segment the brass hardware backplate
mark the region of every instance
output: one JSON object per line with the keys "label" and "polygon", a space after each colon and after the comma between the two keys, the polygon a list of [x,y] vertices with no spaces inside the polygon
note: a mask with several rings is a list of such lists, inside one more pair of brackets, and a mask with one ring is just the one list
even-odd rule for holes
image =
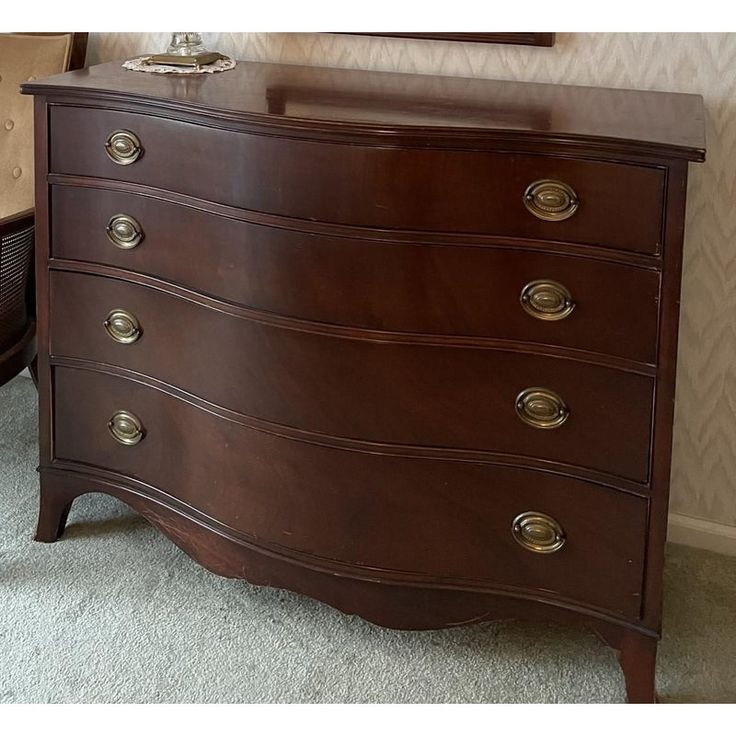
{"label": "brass hardware backplate", "polygon": [[132,132],[125,130],[117,130],[110,134],[105,144],[105,150],[109,158],[115,163],[119,165],[130,165],[136,162],[143,153],[143,149],[137,136]]}
{"label": "brass hardware backplate", "polygon": [[129,215],[123,214],[115,214],[109,221],[106,227],[107,238],[117,247],[124,250],[132,249],[138,246],[144,239],[144,234],[140,225],[136,219]]}
{"label": "brass hardware backplate", "polygon": [[529,551],[541,554],[550,554],[558,551],[564,546],[566,539],[564,531],[559,523],[552,517],[542,512],[528,511],[518,515],[512,522],[512,534],[515,540],[523,547]]}
{"label": "brass hardware backplate", "polygon": [[554,429],[559,427],[567,421],[570,411],[563,399],[555,392],[550,389],[539,387],[530,387],[520,392],[516,398],[515,407],[519,418],[530,426],[541,429]]}
{"label": "brass hardware backplate", "polygon": [[579,206],[579,200],[575,191],[568,185],[560,181],[548,179],[532,182],[526,189],[523,196],[524,205],[532,214],[540,219],[548,221],[563,221],[574,215]]}
{"label": "brass hardware backplate", "polygon": [[557,321],[567,318],[574,311],[575,303],[569,290],[558,282],[550,280],[535,280],[525,285],[520,294],[520,302],[525,312],[538,319],[548,321]]}
{"label": "brass hardware backplate", "polygon": [[108,423],[108,429],[113,438],[121,444],[128,446],[133,446],[138,444],[144,438],[145,434],[141,421],[133,414],[124,410],[119,410],[114,413]]}
{"label": "brass hardware backplate", "polygon": [[142,332],[140,324],[137,318],[131,313],[122,309],[113,309],[107,316],[103,324],[109,336],[117,342],[124,344],[131,344],[137,341],[141,336]]}

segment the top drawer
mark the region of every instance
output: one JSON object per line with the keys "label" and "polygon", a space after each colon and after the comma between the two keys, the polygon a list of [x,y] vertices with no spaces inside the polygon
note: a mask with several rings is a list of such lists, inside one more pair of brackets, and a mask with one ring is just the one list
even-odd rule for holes
{"label": "top drawer", "polygon": [[[657,167],[506,153],[334,144],[234,132],[158,117],[122,112],[51,106],[51,173],[100,177],[148,185],[233,206],[292,217],[366,227],[481,234],[582,243],[645,253],[658,253],[661,244],[665,170]],[[106,151],[106,143],[115,131],[126,131],[118,141],[116,163]]]}

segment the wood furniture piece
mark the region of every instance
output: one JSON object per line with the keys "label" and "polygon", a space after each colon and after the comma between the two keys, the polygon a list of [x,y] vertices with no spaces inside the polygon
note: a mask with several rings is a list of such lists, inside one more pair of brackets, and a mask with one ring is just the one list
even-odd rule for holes
{"label": "wood furniture piece", "polygon": [[62,33],[58,34],[0,34],[0,171],[0,386],[31,364],[36,354],[36,335],[32,273],[33,257],[33,107],[31,101],[21,96],[19,86],[21,82],[84,66],[88,33]]}
{"label": "wood furniture piece", "polygon": [[702,99],[697,96],[241,63],[232,73],[179,77],[125,72],[116,62],[24,85],[36,98],[41,447],[39,541],[57,540],[73,498],[90,491],[105,491],[127,502],[200,563],[216,573],[301,592],[387,627],[438,628],[502,618],[541,618],[586,624],[618,651],[631,702],[653,702],[667,516],[681,265],[688,162],[704,160]]}

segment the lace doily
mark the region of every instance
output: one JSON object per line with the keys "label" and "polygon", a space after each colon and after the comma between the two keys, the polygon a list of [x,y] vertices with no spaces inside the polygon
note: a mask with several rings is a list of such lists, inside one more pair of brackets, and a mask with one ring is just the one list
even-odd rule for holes
{"label": "lace doily", "polygon": [[123,68],[134,71],[164,74],[192,74],[213,73],[230,70],[236,66],[236,61],[230,58],[219,59],[212,63],[198,68],[173,66],[147,63],[151,56],[144,56],[125,61],[122,65]]}

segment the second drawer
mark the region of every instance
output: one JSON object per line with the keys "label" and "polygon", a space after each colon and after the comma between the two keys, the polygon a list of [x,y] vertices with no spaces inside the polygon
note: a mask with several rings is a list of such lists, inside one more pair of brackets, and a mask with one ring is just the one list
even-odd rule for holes
{"label": "second drawer", "polygon": [[582,466],[642,482],[648,480],[651,420],[654,380],[647,376],[562,358],[481,348],[364,339],[304,330],[294,323],[276,324],[266,316],[230,314],[154,288],[115,279],[68,272],[51,273],[51,354],[124,367],[159,379],[216,404],[250,416],[312,432],[368,441],[468,450],[499,452]]}
{"label": "second drawer", "polygon": [[[584,258],[517,249],[427,245],[324,236],[244,222],[141,195],[82,187],[56,186],[52,189],[53,255],[58,258],[100,263],[156,276],[223,299],[262,310],[311,320],[380,330],[492,337],[570,347],[652,363],[656,362],[659,273],[653,270]],[[140,235],[115,246],[106,230],[116,214],[133,219]],[[119,220],[125,228],[131,220]]]}

